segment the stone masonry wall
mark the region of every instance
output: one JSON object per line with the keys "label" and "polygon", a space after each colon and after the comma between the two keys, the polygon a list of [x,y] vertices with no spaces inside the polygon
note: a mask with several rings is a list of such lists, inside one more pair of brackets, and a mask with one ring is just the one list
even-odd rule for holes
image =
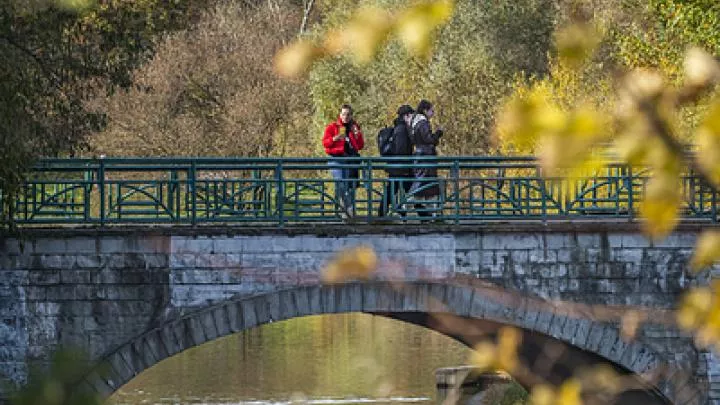
{"label": "stone masonry wall", "polygon": [[[399,278],[410,280],[439,280],[463,277],[479,278],[528,295],[590,304],[643,306],[672,309],[681,290],[703,280],[693,279],[686,268],[698,230],[687,227],[661,242],[650,243],[633,227],[564,226],[446,228],[429,232],[418,229],[317,229],[255,232],[221,229],[56,230],[30,233],[21,241],[11,238],[0,239],[0,371],[5,379],[16,383],[24,381],[30,361],[43,362],[59,344],[81,346],[94,358],[99,358],[143,332],[186,313],[234,297],[257,294],[291,286],[318,284],[321,267],[340,249],[364,243],[374,247],[382,260],[378,278]],[[650,325],[641,330],[641,339],[668,358],[691,369],[700,383],[708,382],[710,403],[720,404],[720,360],[712,354],[696,350],[688,337],[670,328]]]}

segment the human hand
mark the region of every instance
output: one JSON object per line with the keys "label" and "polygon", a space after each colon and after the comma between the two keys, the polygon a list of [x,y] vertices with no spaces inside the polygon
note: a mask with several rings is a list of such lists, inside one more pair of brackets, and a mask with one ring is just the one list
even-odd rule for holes
{"label": "human hand", "polygon": [[332,138],[334,140],[332,141],[337,141],[343,139],[344,137],[344,135],[342,134],[338,134],[340,135],[337,135]]}

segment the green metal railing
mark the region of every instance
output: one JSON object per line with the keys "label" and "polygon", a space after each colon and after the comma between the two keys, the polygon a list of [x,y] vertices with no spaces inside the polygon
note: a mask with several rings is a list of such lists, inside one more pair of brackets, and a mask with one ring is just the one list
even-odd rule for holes
{"label": "green metal railing", "polygon": [[[334,159],[345,168],[358,169],[353,208],[344,207],[338,195],[338,182],[329,175],[328,159],[241,159],[209,158],[47,159],[36,164],[14,203],[14,219],[17,224],[89,224],[102,225],[140,223],[239,223],[283,226],[290,223],[339,222],[346,220],[346,212],[355,211],[352,221],[361,223],[384,222],[401,219],[399,214],[405,214],[405,220],[425,219],[428,214],[436,220],[458,223],[478,222],[495,219],[633,218],[641,203],[650,169],[610,163],[589,178],[578,180],[543,177],[535,159],[531,157],[396,157],[392,158],[354,158]],[[683,179],[684,204],[680,213],[683,218],[717,221],[717,194],[689,172]],[[394,189],[400,185],[386,174],[386,169],[408,169],[415,167],[435,167],[438,173],[436,178],[422,179],[411,192],[398,191],[398,201],[393,201],[388,212],[380,217],[378,208],[386,202],[386,185]],[[420,202],[415,192],[439,183],[440,195]]]}

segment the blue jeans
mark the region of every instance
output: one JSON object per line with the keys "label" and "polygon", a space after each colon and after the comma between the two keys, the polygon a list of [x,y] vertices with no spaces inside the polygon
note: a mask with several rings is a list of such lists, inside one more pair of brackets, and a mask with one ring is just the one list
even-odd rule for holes
{"label": "blue jeans", "polygon": [[340,167],[341,163],[336,161],[330,161],[329,163],[331,175],[335,181],[335,191],[336,197],[342,206],[343,209],[347,210],[354,207],[356,179],[350,177],[352,169]]}

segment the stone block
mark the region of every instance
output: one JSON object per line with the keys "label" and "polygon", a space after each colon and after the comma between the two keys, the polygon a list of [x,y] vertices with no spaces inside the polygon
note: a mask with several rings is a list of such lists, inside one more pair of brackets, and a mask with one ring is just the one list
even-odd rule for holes
{"label": "stone block", "polygon": [[273,319],[284,320],[293,318],[298,316],[297,306],[296,301],[296,295],[295,291],[291,290],[279,291],[278,294],[279,308],[277,316]]}
{"label": "stone block", "polygon": [[225,306],[226,311],[228,320],[228,326],[231,332],[239,332],[244,329],[242,308],[240,302],[232,302]]}
{"label": "stone block", "polygon": [[639,265],[643,260],[643,249],[633,248],[623,248],[619,249],[612,249],[612,260],[623,263],[628,263],[635,264]]}
{"label": "stone block", "polygon": [[449,311],[457,315],[466,317],[469,316],[472,308],[472,304],[474,297],[474,290],[471,288],[467,288],[459,286],[448,286],[447,293],[447,305]]}
{"label": "stone block", "polygon": [[134,371],[127,363],[124,358],[119,352],[114,352],[116,353],[111,354],[107,360],[107,362],[112,369],[115,375],[117,375],[119,380],[117,383],[119,385],[126,383],[132,379],[135,375]]}
{"label": "stone block", "polygon": [[229,237],[227,236],[220,237],[216,237],[212,239],[212,251],[217,254],[221,253],[230,254],[241,254],[243,247],[243,241],[248,237],[242,236]]}
{"label": "stone block", "polygon": [[143,254],[143,261],[146,269],[150,270],[151,269],[167,269],[169,266],[169,254]]}
{"label": "stone block", "polygon": [[693,232],[674,232],[669,235],[664,239],[653,243],[654,246],[665,248],[691,248],[695,246],[695,243],[699,233]]}
{"label": "stone block", "polygon": [[32,248],[33,253],[42,255],[63,254],[67,253],[67,240],[62,238],[40,238],[34,240],[31,242]]}
{"label": "stone block", "polygon": [[281,320],[281,306],[279,296],[277,293],[273,293],[267,295],[263,297],[263,302],[262,306],[265,310],[269,322],[273,322]]}
{"label": "stone block", "polygon": [[213,252],[213,239],[206,237],[198,237],[172,236],[170,244],[170,252],[173,254],[185,254],[198,255]]}
{"label": "stone block", "polygon": [[561,309],[557,309],[553,315],[548,332],[549,335],[555,338],[562,340],[564,336],[563,333],[564,328],[568,320],[567,313],[566,311]]}
{"label": "stone block", "polygon": [[542,236],[543,244],[543,248],[550,250],[563,251],[568,251],[564,249],[572,245],[572,239],[569,233],[543,233]]}
{"label": "stone block", "polygon": [[590,331],[593,321],[589,319],[585,318],[581,318],[577,320],[577,325],[575,329],[575,332],[570,339],[570,343],[577,346],[582,348],[586,347],[589,336]]}
{"label": "stone block", "polygon": [[[100,398],[106,398],[110,396],[114,391],[113,387],[110,386],[107,381],[98,375],[97,370],[85,378],[84,383],[90,386],[92,390],[96,392]],[[84,388],[86,391],[90,388]]]}
{"label": "stone block", "polygon": [[65,252],[69,254],[84,254],[97,253],[98,248],[97,243],[98,239],[94,238],[84,237],[71,237],[66,239],[66,248]]}
{"label": "stone block", "polygon": [[542,249],[542,250],[535,249],[529,251],[529,263],[538,263],[557,264],[558,260],[558,255],[557,250]]}
{"label": "stone block", "polygon": [[601,323],[597,322],[593,322],[590,327],[587,340],[585,346],[581,347],[592,352],[597,352],[598,350],[604,334],[606,330],[606,326]]}
{"label": "stone block", "polygon": [[575,237],[572,241],[572,246],[583,248],[599,248],[601,245],[601,234],[586,234],[582,233],[580,234],[574,234]]}
{"label": "stone block", "polygon": [[212,310],[206,310],[196,315],[199,319],[199,322],[203,330],[205,337],[205,341],[212,341],[218,337],[218,332],[214,317]]}
{"label": "stone block", "polygon": [[29,284],[29,271],[25,270],[0,270],[0,284],[7,286],[21,286]]}
{"label": "stone block", "polygon": [[284,252],[285,250],[282,242],[288,239],[284,237],[281,237],[277,240],[273,239],[276,237],[254,236],[242,240],[243,244],[242,247],[242,251],[244,255],[251,253],[277,253]]}
{"label": "stone block", "polygon": [[648,238],[642,234],[638,233],[625,233],[621,234],[622,242],[621,247],[633,249],[634,248],[647,248],[652,246],[652,242]]}
{"label": "stone block", "polygon": [[76,256],[75,264],[77,268],[82,269],[99,269],[107,264],[106,259],[107,256],[103,256],[96,254],[80,254]]}
{"label": "stone block", "polygon": [[157,333],[158,338],[160,341],[159,345],[163,348],[168,357],[169,357],[183,350],[182,346],[178,340],[175,333],[175,328],[182,325],[182,322],[173,322],[175,323],[165,324],[159,329]]}
{"label": "stone block", "polygon": [[476,233],[458,233],[454,235],[455,241],[455,249],[459,251],[479,251],[481,247],[481,237]]}
{"label": "stone block", "polygon": [[575,262],[575,260],[573,256],[573,252],[571,249],[565,248],[564,249],[560,249],[556,250],[557,260],[560,263],[571,263]]}
{"label": "stone block", "polygon": [[0,255],[19,255],[23,253],[27,250],[25,245],[20,242],[19,240],[11,238],[2,238],[0,241]]}
{"label": "stone block", "polygon": [[476,271],[480,267],[481,259],[481,255],[479,251],[460,251],[455,253],[455,271],[468,274]]}
{"label": "stone block", "polygon": [[227,305],[222,305],[224,306],[217,307],[212,310],[212,314],[217,333],[217,337],[225,336],[231,333],[228,320],[226,311]]}
{"label": "stone block", "polygon": [[256,313],[256,303],[254,299],[249,299],[241,302],[241,307],[242,311],[243,322],[242,322],[244,329],[248,329],[259,325]]}
{"label": "stone block", "polygon": [[121,237],[114,237],[106,236],[98,239],[96,243],[97,248],[97,252],[101,254],[108,254],[127,253],[127,247],[125,242],[125,238]]}
{"label": "stone block", "polygon": [[211,269],[224,268],[228,267],[228,259],[226,253],[203,253],[196,256],[195,264],[195,268],[200,269]]}
{"label": "stone block", "polygon": [[[310,302],[309,289],[308,287],[302,287],[304,288],[297,289],[293,291],[293,295],[295,300],[295,304],[297,313],[297,316],[304,316],[313,314],[311,310]],[[365,310],[365,308],[362,309]]]}
{"label": "stone block", "polygon": [[196,255],[189,253],[174,253],[169,256],[169,267],[174,269],[177,268],[196,268]]}
{"label": "stone block", "polygon": [[205,334],[205,328],[200,317],[188,317],[183,320],[185,324],[185,328],[189,333],[192,342],[192,346],[198,346],[207,341]]}
{"label": "stone block", "polygon": [[539,311],[537,316],[532,330],[538,331],[546,334],[548,333],[551,325],[554,314],[550,312],[544,311]]}
{"label": "stone block", "polygon": [[[63,284],[91,284],[93,277],[93,273],[89,270],[64,270],[60,272],[60,282]],[[42,273],[47,273],[46,271]]]}

